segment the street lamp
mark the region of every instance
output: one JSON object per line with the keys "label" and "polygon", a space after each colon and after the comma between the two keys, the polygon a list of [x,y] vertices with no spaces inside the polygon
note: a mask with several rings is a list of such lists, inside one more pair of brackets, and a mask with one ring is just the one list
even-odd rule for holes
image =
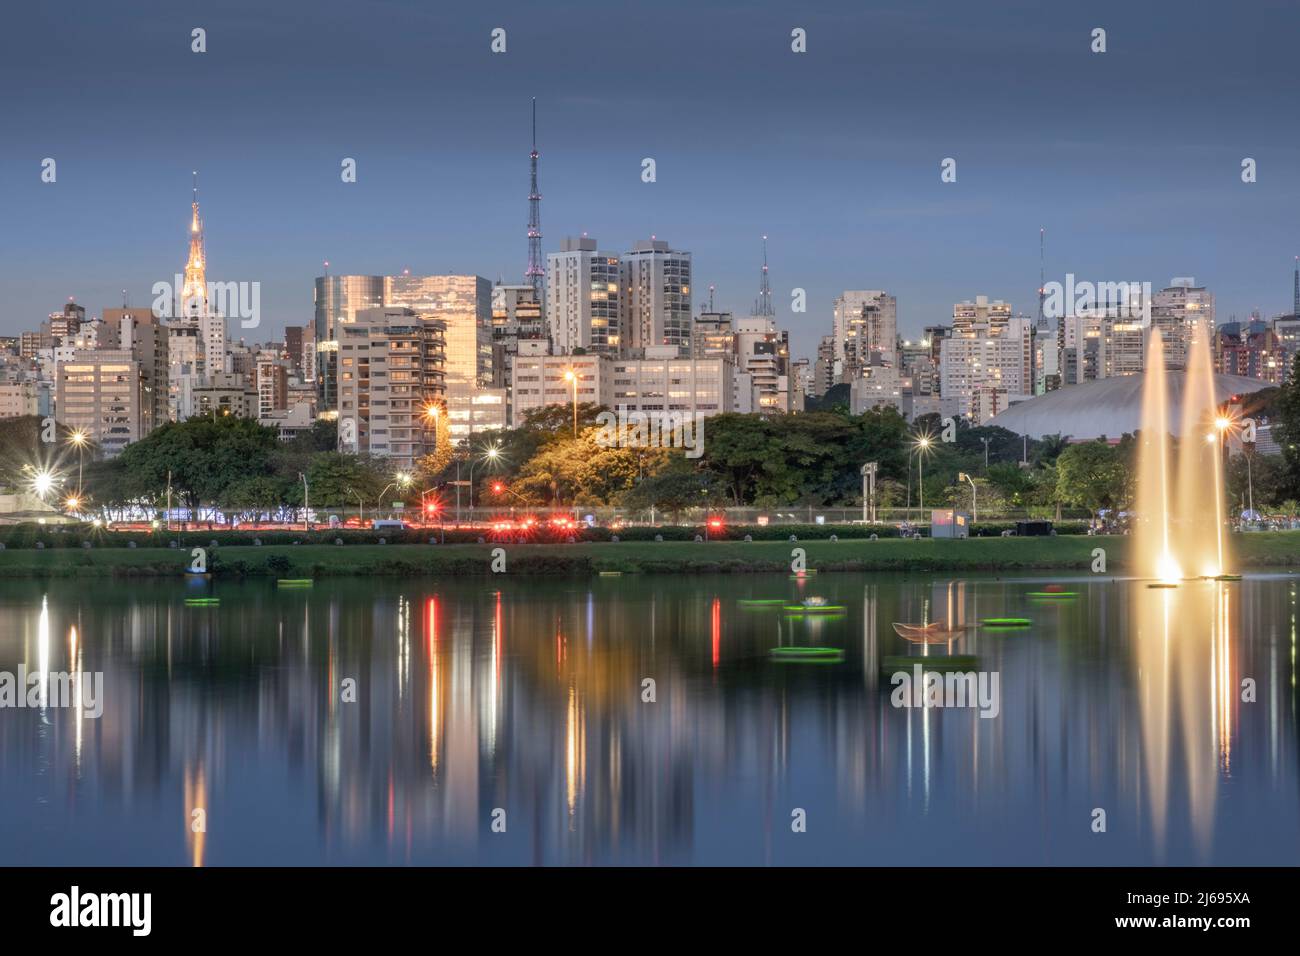
{"label": "street lamp", "polygon": [[400,488],[406,488],[412,483],[412,477],[409,473],[399,472],[394,475],[394,480],[384,487],[380,493],[378,499],[378,506],[381,510],[383,498],[388,490],[396,486]]}
{"label": "street lamp", "polygon": [[572,405],[573,403],[573,436],[576,440],[578,436],[578,377],[574,370],[571,368],[564,373],[564,379],[572,384],[573,394]]}
{"label": "street lamp", "polygon": [[972,488],[972,522],[974,523],[978,521],[977,501],[976,486],[971,476],[963,472],[957,476],[959,482],[963,480],[969,482]]}
{"label": "street lamp", "polygon": [[79,428],[70,433],[67,440],[78,449],[78,481],[77,485],[78,493],[81,492],[83,485],[82,479],[83,471],[83,454],[85,445],[88,444],[89,436],[86,430]]}
{"label": "street lamp", "polygon": [[354,495],[358,498],[359,506],[359,520],[362,526],[364,526],[364,502],[362,496],[349,486],[344,489],[350,494]]}
{"label": "street lamp", "polygon": [[469,506],[472,522],[474,505],[473,500],[474,491],[473,476],[474,467],[479,463],[486,461],[491,462],[496,462],[500,455],[500,451],[499,446],[492,446],[486,450],[483,457],[472,462],[470,467],[469,478]]}
{"label": "street lamp", "polygon": [[914,443],[917,455],[919,507],[922,519],[924,518],[923,475],[923,459],[933,444],[932,438],[928,434],[917,437]]}
{"label": "street lamp", "polygon": [[310,532],[310,522],[309,491],[308,480],[304,472],[299,472],[299,477],[302,482],[304,489],[304,529]]}

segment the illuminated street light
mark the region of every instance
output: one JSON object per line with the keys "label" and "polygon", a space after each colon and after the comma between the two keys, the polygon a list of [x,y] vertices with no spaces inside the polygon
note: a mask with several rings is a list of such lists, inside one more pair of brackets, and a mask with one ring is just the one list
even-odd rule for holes
{"label": "illuminated street light", "polygon": [[471,463],[469,474],[469,508],[472,516],[474,506],[473,499],[474,492],[473,475],[474,468],[477,464],[485,461],[495,463],[500,457],[500,449],[499,445],[495,445],[485,450],[483,457],[472,462]]}
{"label": "illuminated street light", "polygon": [[564,373],[564,379],[572,384],[573,394],[572,402],[573,408],[573,436],[576,440],[578,436],[578,377],[574,370],[571,368]]}
{"label": "illuminated street light", "polygon": [[913,444],[916,451],[918,464],[918,480],[919,506],[922,518],[924,517],[923,460],[928,453],[933,444],[933,440],[929,434],[922,434],[917,437]]}

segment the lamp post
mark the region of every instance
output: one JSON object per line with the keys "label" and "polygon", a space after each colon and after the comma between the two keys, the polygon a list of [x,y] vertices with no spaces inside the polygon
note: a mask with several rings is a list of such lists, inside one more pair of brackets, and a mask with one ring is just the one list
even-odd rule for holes
{"label": "lamp post", "polygon": [[304,527],[306,531],[310,531],[310,520],[309,491],[308,480],[304,472],[299,472],[299,477],[302,482],[304,489]]}
{"label": "lamp post", "polygon": [[78,428],[69,435],[68,441],[76,447],[78,452],[78,476],[77,491],[79,497],[81,495],[83,487],[83,468],[84,448],[88,441],[88,433],[83,429]]}
{"label": "lamp post", "polygon": [[404,488],[410,485],[412,478],[408,473],[402,472],[398,472],[395,476],[393,481],[386,485],[379,495],[377,505],[381,510],[383,498],[387,491],[395,486]]}
{"label": "lamp post", "polygon": [[500,452],[499,446],[493,446],[486,450],[484,456],[480,459],[471,462],[469,478],[469,505],[471,521],[473,520],[473,512],[474,508],[473,497],[474,492],[473,477],[474,467],[479,463],[486,461],[494,462],[499,458]]}
{"label": "lamp post", "polygon": [[875,508],[875,481],[878,469],[878,462],[869,462],[861,466],[861,474],[863,478],[863,523],[875,523],[876,519]]}
{"label": "lamp post", "polygon": [[924,520],[923,461],[924,456],[928,453],[933,443],[930,435],[921,435],[914,442],[917,454],[918,476],[918,486],[919,508],[922,520]]}
{"label": "lamp post", "polygon": [[564,378],[572,384],[573,398],[572,397],[573,415],[573,438],[578,438],[578,405],[577,401],[578,391],[578,377],[574,370],[571,368],[565,372]]}
{"label": "lamp post", "polygon": [[969,482],[972,488],[972,523],[978,522],[977,499],[976,486],[972,478],[969,474],[962,472],[957,475],[959,481],[965,481]]}
{"label": "lamp post", "polygon": [[362,526],[364,526],[364,502],[362,496],[351,487],[347,487],[346,491],[358,498],[359,506],[359,520]]}

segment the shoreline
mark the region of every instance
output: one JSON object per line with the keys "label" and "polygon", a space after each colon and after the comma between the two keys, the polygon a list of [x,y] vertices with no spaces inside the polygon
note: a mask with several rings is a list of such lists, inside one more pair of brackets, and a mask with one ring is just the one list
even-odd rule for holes
{"label": "shoreline", "polygon": [[[489,576],[498,573],[532,576],[595,576],[602,574],[791,573],[795,549],[803,550],[807,569],[819,572],[923,571],[928,572],[989,572],[1031,570],[1093,571],[1098,547],[1105,552],[1105,567],[1096,574],[1133,573],[1127,559],[1131,538],[1121,536],[1061,536],[1036,538],[917,539],[681,542],[583,542],[568,544],[516,544],[492,541],[484,544],[226,545],[207,550],[207,577],[328,578],[350,576]],[[69,577],[187,577],[191,560],[189,548],[92,548],[6,549],[0,552],[0,578]],[[1233,534],[1233,570],[1300,569],[1300,530]]]}

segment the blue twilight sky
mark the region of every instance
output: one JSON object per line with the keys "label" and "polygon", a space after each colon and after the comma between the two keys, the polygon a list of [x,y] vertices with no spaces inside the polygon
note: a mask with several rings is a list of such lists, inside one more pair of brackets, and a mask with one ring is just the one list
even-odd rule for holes
{"label": "blue twilight sky", "polygon": [[[762,234],[767,233],[775,305],[802,356],[829,330],[832,297],[843,288],[884,288],[897,296],[902,333],[951,318],[951,303],[983,293],[1035,312],[1040,226],[1047,228],[1047,279],[1166,281],[1191,274],[1216,292],[1219,315],[1289,311],[1299,195],[1300,6],[1293,0],[1229,2],[843,0],[839,2],[417,2],[413,0],[22,2],[0,12],[0,335],[33,328],[72,295],[95,315],[128,293],[136,305],[184,265],[191,169],[199,169],[210,279],[262,282],[263,340],[312,317],[312,281],[327,258],[334,273],[465,272],[518,282],[526,264],[528,100],[538,97],[544,249],[584,230],[615,253],[652,234],[694,254],[696,311],[714,283],[717,305],[748,312],[757,292]],[[808,312],[790,315],[791,288],[807,289]],[[358,160],[358,183],[340,182],[342,157]],[[790,52],[791,28],[807,29],[807,54]],[[1258,160],[1258,183],[1241,183],[1242,157]],[[190,52],[192,27],[206,28],[208,53]],[[507,53],[489,52],[492,28],[507,29]],[[1106,28],[1108,52],[1090,53],[1090,31]],[[656,158],[658,182],[641,183],[641,158]],[[942,158],[957,159],[957,183],[940,183]],[[40,182],[42,158],[57,159],[57,183]]]}

